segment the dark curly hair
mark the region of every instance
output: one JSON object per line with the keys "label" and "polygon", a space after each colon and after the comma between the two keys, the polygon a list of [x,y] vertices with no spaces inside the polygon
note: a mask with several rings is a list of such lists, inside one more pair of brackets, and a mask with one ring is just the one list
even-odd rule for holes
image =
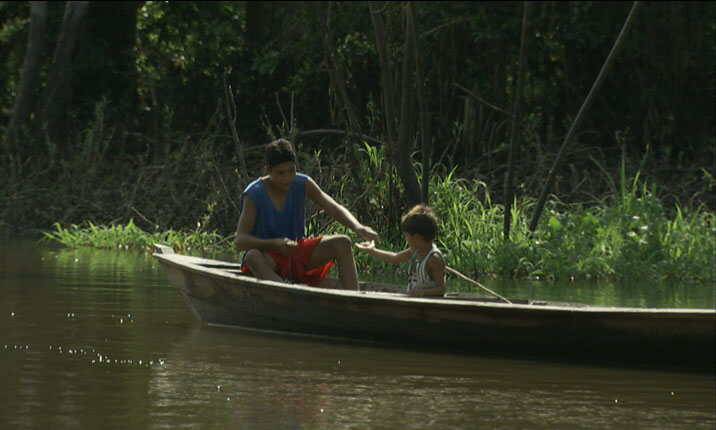
{"label": "dark curly hair", "polygon": [[433,241],[437,234],[438,230],[438,221],[434,212],[429,206],[420,204],[413,207],[401,218],[401,229],[404,233],[415,234],[419,234],[425,241]]}
{"label": "dark curly hair", "polygon": [[283,138],[281,138],[268,144],[265,149],[265,158],[266,166],[270,169],[279,164],[290,161],[295,162],[296,160],[296,153],[291,142]]}

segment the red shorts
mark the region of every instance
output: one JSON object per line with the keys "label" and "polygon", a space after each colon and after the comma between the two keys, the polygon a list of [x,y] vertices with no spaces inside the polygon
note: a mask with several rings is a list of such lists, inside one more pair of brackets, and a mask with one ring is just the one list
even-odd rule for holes
{"label": "red shorts", "polygon": [[[327,275],[334,262],[331,261],[315,268],[308,268],[311,257],[316,246],[321,241],[322,237],[317,237],[313,238],[302,238],[297,240],[298,245],[294,250],[291,255],[284,255],[278,251],[265,251],[274,261],[277,267],[278,273],[281,278],[286,279],[289,274],[293,280],[309,285],[315,285],[322,281]],[[251,273],[244,263],[241,268],[241,271]]]}

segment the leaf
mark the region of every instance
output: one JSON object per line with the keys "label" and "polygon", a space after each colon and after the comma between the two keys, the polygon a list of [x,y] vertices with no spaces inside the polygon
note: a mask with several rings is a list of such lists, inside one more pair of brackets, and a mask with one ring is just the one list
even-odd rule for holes
{"label": "leaf", "polygon": [[551,229],[555,231],[557,231],[561,230],[562,226],[559,220],[554,216],[553,216],[549,219],[548,223]]}

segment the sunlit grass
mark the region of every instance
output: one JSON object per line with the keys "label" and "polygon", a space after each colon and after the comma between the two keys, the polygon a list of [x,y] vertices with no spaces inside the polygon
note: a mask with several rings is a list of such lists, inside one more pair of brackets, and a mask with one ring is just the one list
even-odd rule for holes
{"label": "sunlit grass", "polygon": [[171,230],[151,232],[145,232],[134,224],[132,219],[125,225],[96,226],[91,221],[84,227],[73,225],[65,227],[56,222],[54,231],[44,233],[45,240],[55,241],[69,247],[89,246],[99,248],[118,248],[151,251],[154,243],[161,243],[172,247],[177,251],[206,250],[214,250],[221,249],[228,240],[215,232],[195,231],[179,231]]}
{"label": "sunlit grass", "polygon": [[[614,193],[611,198],[577,205],[564,205],[553,199],[547,205],[535,232],[531,233],[528,228],[535,201],[528,199],[518,203],[510,211],[512,229],[509,242],[503,238],[504,206],[493,203],[486,185],[482,182],[453,178],[453,172],[432,175],[430,202],[440,220],[440,231],[435,243],[443,250],[448,265],[468,275],[512,278],[584,280],[716,280],[716,216],[713,212],[697,209],[685,214],[680,206],[666,208],[656,195],[656,186],[649,187],[638,172],[632,179],[627,178],[623,161],[618,180],[613,182]],[[372,209],[382,216],[380,204],[386,198],[389,173],[381,175],[370,174]],[[362,270],[396,270],[358,251],[356,259]],[[390,232],[380,232],[384,239],[380,247],[396,250],[405,248],[402,237]],[[366,166],[379,171],[382,155],[368,152]],[[340,226],[328,232],[346,232]]]}
{"label": "sunlit grass", "polygon": [[[509,242],[503,238],[504,206],[493,202],[485,183],[454,177],[454,171],[442,172],[433,171],[430,198],[440,222],[440,230],[436,242],[443,252],[449,266],[469,276],[555,280],[716,280],[716,213],[698,208],[687,212],[680,205],[665,208],[654,185],[649,186],[638,174],[628,179],[623,164],[610,197],[601,200],[574,205],[562,204],[554,198],[547,203],[536,232],[531,233],[528,228],[535,201],[528,199],[516,203],[509,212],[512,227]],[[154,243],[163,243],[182,253],[195,249],[233,253],[233,237],[223,237],[215,231],[193,230],[143,231],[131,220],[126,224],[95,225],[89,222],[84,226],[55,224],[55,231],[45,233],[45,238],[71,247],[86,246],[151,250]],[[394,220],[386,210],[394,198],[390,190],[399,181],[393,167],[384,161],[383,151],[366,146],[360,153],[363,178],[370,178],[359,185],[349,174],[333,185],[330,193],[343,203],[351,200],[351,188],[360,187],[368,213],[362,221],[377,230],[381,237],[378,247],[398,251],[406,246]],[[360,271],[365,274],[402,274],[403,268],[389,265],[355,249],[355,258]],[[354,234],[326,217],[311,217],[307,219],[308,234]]]}
{"label": "sunlit grass", "polygon": [[528,223],[533,201],[526,201],[512,210],[512,228],[510,241],[504,241],[502,230],[504,207],[490,203],[489,196],[482,201],[477,198],[479,185],[443,180],[435,184],[434,206],[441,219],[442,230],[437,244],[446,251],[447,264],[474,274],[549,279],[655,279],[713,280],[716,261],[716,216],[710,212],[697,210],[685,217],[678,205],[668,212],[644,183],[638,183],[638,177],[632,190],[613,202],[596,202],[589,205],[561,206],[552,202],[541,216],[539,226],[534,234],[529,234]]}

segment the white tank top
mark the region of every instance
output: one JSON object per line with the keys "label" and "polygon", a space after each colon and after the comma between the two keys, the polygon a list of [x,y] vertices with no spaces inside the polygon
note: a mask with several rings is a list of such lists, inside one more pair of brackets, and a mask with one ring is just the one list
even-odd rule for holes
{"label": "white tank top", "polygon": [[427,269],[427,262],[432,254],[437,254],[442,259],[442,254],[434,244],[421,261],[417,262],[417,250],[412,254],[408,271],[408,282],[407,291],[411,291],[416,288],[434,288],[435,284],[428,274]]}

